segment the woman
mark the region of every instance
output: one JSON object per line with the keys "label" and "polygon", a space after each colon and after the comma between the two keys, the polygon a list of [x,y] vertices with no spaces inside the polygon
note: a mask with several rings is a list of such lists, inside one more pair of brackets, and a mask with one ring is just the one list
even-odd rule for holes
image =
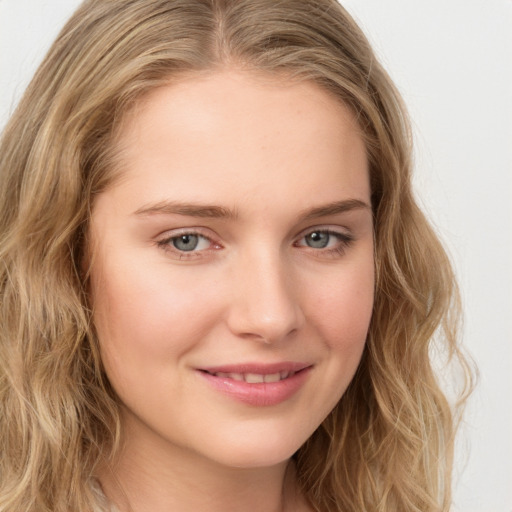
{"label": "woman", "polygon": [[358,27],[335,1],[95,0],[85,2],[63,29],[6,128],[1,144],[2,293],[0,509],[5,511],[194,510],[448,511],[453,443],[458,416],[438,384],[431,358],[435,346],[469,375],[457,341],[457,294],[447,256],[411,196],[409,132],[401,100]]}

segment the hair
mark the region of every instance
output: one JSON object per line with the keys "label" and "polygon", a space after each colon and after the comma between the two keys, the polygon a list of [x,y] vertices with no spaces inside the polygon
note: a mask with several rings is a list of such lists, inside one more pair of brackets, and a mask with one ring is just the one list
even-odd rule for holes
{"label": "hair", "polygon": [[[402,100],[359,27],[335,0],[88,0],[81,5],[58,36],[7,125],[0,142],[0,322],[0,512],[85,512],[109,510],[109,505],[93,485],[99,462],[114,459],[120,444],[119,402],[102,368],[82,266],[93,199],[115,180],[116,134],[127,112],[148,92],[179,77],[231,68],[313,82],[353,110],[363,131],[368,156],[374,218],[376,280],[375,301],[366,347],[355,377],[334,410],[295,455],[299,486],[315,511],[437,512],[450,510],[454,436],[462,404],[472,384],[472,373],[458,341],[459,301],[454,276],[446,253],[414,200],[411,183],[411,134]],[[434,368],[439,360],[458,364],[460,385],[458,401],[447,399]]]}

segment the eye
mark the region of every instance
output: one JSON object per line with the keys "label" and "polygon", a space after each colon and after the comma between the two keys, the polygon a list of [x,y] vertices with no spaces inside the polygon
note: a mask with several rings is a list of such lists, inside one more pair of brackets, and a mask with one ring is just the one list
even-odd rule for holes
{"label": "eye", "polygon": [[338,253],[343,253],[346,248],[353,242],[353,238],[351,235],[327,229],[316,229],[311,231],[298,240],[295,245],[301,247],[305,247],[329,253],[331,252]]}
{"label": "eye", "polygon": [[172,238],[168,241],[173,245],[173,247],[179,251],[187,252],[196,251],[207,249],[210,245],[210,240],[205,237],[198,234],[191,233],[187,233]]}
{"label": "eye", "polygon": [[214,242],[208,237],[198,232],[181,230],[174,234],[167,233],[166,236],[161,239],[156,241],[157,246],[161,248],[168,253],[182,260],[188,258],[203,256],[213,249],[219,249],[220,245]]}
{"label": "eye", "polygon": [[331,233],[323,231],[315,231],[310,233],[304,237],[305,243],[310,247],[320,249],[326,248],[331,242],[333,237]]}

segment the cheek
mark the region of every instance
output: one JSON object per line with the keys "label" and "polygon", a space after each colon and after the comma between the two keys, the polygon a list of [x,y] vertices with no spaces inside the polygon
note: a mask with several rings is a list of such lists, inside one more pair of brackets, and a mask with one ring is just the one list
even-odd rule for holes
{"label": "cheek", "polygon": [[315,339],[320,340],[322,348],[321,378],[316,384],[312,395],[309,399],[311,403],[315,403],[319,413],[311,422],[310,427],[313,431],[318,425],[318,418],[322,421],[333,409],[346,391],[358,368],[365,345],[373,309],[374,285],[373,259],[368,259],[367,264],[343,266],[322,282],[310,280],[307,317],[310,328],[308,342]]}
{"label": "cheek", "polygon": [[314,323],[320,331],[324,341],[332,351],[343,351],[343,357],[349,358],[352,354],[358,361],[364,347],[373,310],[374,294],[374,282],[373,259],[365,263],[343,271],[343,275],[333,279],[323,288],[317,288],[311,299],[311,313],[314,317]]}
{"label": "cheek", "polygon": [[119,264],[117,268],[123,268],[122,272],[112,268],[107,272],[107,265],[100,275],[93,275],[92,283],[94,311],[94,319],[104,363],[110,378],[117,379],[135,377],[143,371],[145,361],[157,370],[194,347],[198,342],[212,327],[218,315],[215,307],[219,302],[216,297],[214,289],[196,286],[188,279],[175,275],[166,278],[165,273],[149,270],[135,266]]}

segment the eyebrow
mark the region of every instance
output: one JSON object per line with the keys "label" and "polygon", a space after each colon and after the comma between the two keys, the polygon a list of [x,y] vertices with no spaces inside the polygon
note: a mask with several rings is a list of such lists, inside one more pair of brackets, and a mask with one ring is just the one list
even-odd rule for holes
{"label": "eyebrow", "polygon": [[344,213],[349,211],[362,209],[371,211],[371,208],[369,204],[359,199],[346,199],[348,200],[337,201],[324,205],[303,211],[301,217],[305,220],[311,220],[316,218],[329,216]]}
{"label": "eyebrow", "polygon": [[[188,203],[173,201],[163,201],[156,203],[143,206],[134,212],[135,215],[142,216],[149,216],[158,214],[179,215],[203,218],[232,219],[238,218],[238,211],[224,207],[215,205]],[[363,209],[371,211],[370,204],[358,199],[348,199],[330,203],[309,209],[303,210],[298,217],[304,220],[309,220],[343,213],[354,210]]]}
{"label": "eyebrow", "polygon": [[173,201],[162,201],[155,204],[143,206],[134,212],[135,215],[147,216],[156,214],[179,215],[206,218],[213,218],[236,219],[238,215],[237,211],[220,206],[203,204],[185,203]]}

